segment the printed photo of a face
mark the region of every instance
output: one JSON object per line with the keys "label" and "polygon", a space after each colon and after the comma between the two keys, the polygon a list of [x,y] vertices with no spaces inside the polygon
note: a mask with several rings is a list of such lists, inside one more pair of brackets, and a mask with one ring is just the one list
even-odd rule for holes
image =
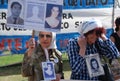
{"label": "printed photo of a face", "polygon": [[58,29],[62,28],[61,27],[61,19],[62,9],[62,5],[48,4],[47,3],[46,15],[45,24],[45,28]]}
{"label": "printed photo of a face", "polygon": [[98,61],[94,58],[90,60],[90,63],[92,72],[99,72],[99,66]]}
{"label": "printed photo of a face", "polygon": [[26,16],[26,20],[34,23],[34,22],[38,22],[39,23],[44,21],[44,9],[45,9],[43,5],[45,4],[40,3],[42,4],[33,4],[29,3],[28,5],[27,3],[27,8],[26,12],[27,10]]}
{"label": "printed photo of a face", "polygon": [[104,74],[104,71],[101,63],[100,58],[98,53],[94,54],[86,55],[85,57],[88,71],[90,77],[94,77],[99,76]]}
{"label": "printed photo of a face", "polygon": [[55,73],[54,66],[53,62],[43,62],[42,65],[43,73],[45,81],[46,80],[53,80],[57,77],[55,76],[56,74]]}
{"label": "printed photo of a face", "polygon": [[9,11],[11,11],[7,14],[11,14],[7,17],[7,23],[9,24],[13,24],[24,25],[24,21],[23,18],[20,17],[20,16],[22,9],[23,8],[21,3],[17,1],[12,1],[14,2],[10,2],[12,3],[8,5],[11,5],[9,7]]}

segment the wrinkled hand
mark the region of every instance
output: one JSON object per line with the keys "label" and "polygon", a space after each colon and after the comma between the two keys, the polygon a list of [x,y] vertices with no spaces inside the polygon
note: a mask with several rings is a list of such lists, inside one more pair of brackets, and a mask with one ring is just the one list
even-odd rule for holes
{"label": "wrinkled hand", "polygon": [[35,47],[35,39],[34,38],[30,38],[30,40],[28,42],[28,56],[32,56],[31,55]]}
{"label": "wrinkled hand", "polygon": [[78,42],[78,43],[80,47],[79,53],[82,57],[83,56],[85,55],[86,47],[87,42],[85,37],[83,36],[81,37],[79,37]]}

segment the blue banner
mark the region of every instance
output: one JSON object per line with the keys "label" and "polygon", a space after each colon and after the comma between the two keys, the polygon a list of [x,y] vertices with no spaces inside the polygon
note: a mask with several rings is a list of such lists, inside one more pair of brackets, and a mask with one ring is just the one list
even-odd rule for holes
{"label": "blue banner", "polygon": [[[15,35],[17,34],[13,35],[11,33],[8,37],[8,35],[3,35],[5,34],[1,33],[0,38],[0,55],[3,55],[4,53],[4,51],[8,50],[13,54],[24,54],[27,48],[28,41],[31,37],[30,35],[26,35],[26,32],[25,35]],[[67,28],[74,27],[74,22],[70,21],[71,22],[68,22],[68,18],[70,20],[76,21],[75,23],[75,27],[79,26],[81,22],[76,19],[74,19],[78,17],[79,13],[78,15],[76,14],[75,16],[77,17],[74,17],[74,13],[73,14],[71,13],[64,13],[63,16],[63,20],[65,20],[65,19],[67,20],[62,23],[63,25],[64,30],[68,31],[65,33],[61,33],[57,34],[56,38],[56,42],[58,50],[62,51],[60,52],[65,52],[66,50],[66,46],[70,38],[76,37],[80,36],[78,35],[80,34],[75,31],[76,32],[69,33],[67,32],[73,31],[73,28],[69,29]],[[64,5],[63,7],[64,11],[66,9],[70,10],[69,9],[73,10],[76,9],[84,9],[101,8],[108,8],[113,6],[113,0],[63,0],[64,2],[63,1]],[[5,30],[9,33],[10,29],[12,32],[11,28],[7,27],[6,28],[5,22],[7,13],[4,13],[7,11],[1,11],[1,26],[0,28],[1,32],[4,32]],[[3,9],[7,10],[8,2],[8,0],[0,0],[0,8],[1,10]],[[107,37],[109,37],[113,31],[113,29],[111,28],[109,29],[107,29]],[[13,34],[15,30],[17,33],[17,30],[13,29],[13,33],[12,31]],[[72,25],[69,25],[69,23],[72,23]],[[35,37],[36,40],[39,38]],[[18,31],[22,31],[23,30],[18,30]],[[80,20],[81,17],[78,18]],[[88,14],[87,12],[86,16]]]}
{"label": "blue banner", "polygon": [[82,9],[95,8],[108,8],[113,7],[114,0],[64,0],[64,4],[63,8],[66,9]]}
{"label": "blue banner", "polygon": [[0,0],[0,9],[6,9],[8,5],[8,0]]}
{"label": "blue banner", "polygon": [[[79,9],[92,8],[108,8],[113,6],[114,0],[62,0],[64,1],[63,4],[63,9]],[[8,0],[0,0],[0,9],[6,9],[7,8]]]}
{"label": "blue banner", "polygon": [[[3,52],[7,50],[8,50],[12,53],[10,54],[24,54],[27,49],[28,45],[28,40],[32,37],[28,35],[23,35],[25,36],[0,36],[0,55],[4,55],[4,53]],[[70,39],[76,37],[80,36],[79,35],[79,33],[64,33],[62,34],[57,34],[56,37],[56,42],[58,50],[60,50],[62,52],[66,52],[66,47],[69,40]],[[113,31],[113,29],[107,29],[107,34],[106,34],[108,38],[109,38],[111,34]],[[38,37],[35,37],[36,42],[38,39]]]}

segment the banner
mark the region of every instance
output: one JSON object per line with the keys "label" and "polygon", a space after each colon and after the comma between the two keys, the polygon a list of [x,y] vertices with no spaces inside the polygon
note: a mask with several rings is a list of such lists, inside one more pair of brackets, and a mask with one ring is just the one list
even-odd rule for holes
{"label": "banner", "polygon": [[[61,52],[65,52],[66,50],[66,46],[70,38],[77,37],[79,36],[78,29],[79,28],[81,23],[85,20],[91,19],[94,18],[100,19],[102,21],[103,25],[107,30],[107,37],[109,37],[113,31],[112,24],[114,24],[113,19],[115,19],[118,15],[119,17],[120,11],[120,0],[115,0],[115,5],[113,5],[113,0],[63,0],[64,2],[62,17],[61,28],[61,32],[57,32],[57,38],[56,36],[57,41],[56,43],[58,48]],[[31,30],[15,28],[11,28],[6,26],[6,22],[7,8],[7,4],[8,4],[7,0],[1,0],[0,3],[0,55],[4,55],[5,51],[8,50],[13,54],[22,54],[26,51],[27,47],[27,42],[31,36],[32,32]],[[113,6],[115,7],[114,12],[114,16],[113,13]],[[37,41],[37,36],[36,39]]]}
{"label": "banner", "polygon": [[62,12],[63,0],[41,0],[43,1],[39,0],[8,0],[7,17],[7,27],[21,28],[33,30],[33,29],[35,30],[48,31],[55,32],[59,32],[61,29]]}

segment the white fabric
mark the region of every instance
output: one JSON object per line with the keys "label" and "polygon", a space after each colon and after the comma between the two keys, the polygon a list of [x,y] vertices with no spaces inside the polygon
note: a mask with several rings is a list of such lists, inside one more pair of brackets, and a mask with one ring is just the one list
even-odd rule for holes
{"label": "white fabric", "polygon": [[[56,49],[57,48],[56,43],[56,33],[54,32],[52,32],[52,38],[51,45],[47,48],[50,49]],[[39,32],[41,31],[35,31],[35,36],[38,36],[39,38]],[[39,44],[39,39],[38,42]]]}
{"label": "white fabric", "polygon": [[45,47],[44,52],[45,50],[46,59],[47,63],[49,60],[49,56],[48,51]]}
{"label": "white fabric", "polygon": [[92,30],[98,27],[102,27],[102,24],[100,20],[96,20],[95,19],[91,20],[85,21],[80,25],[79,29],[79,33],[83,35],[84,34],[91,30]]}
{"label": "white fabric", "polygon": [[47,48],[50,49],[56,49],[57,48],[56,43],[56,33],[52,32],[52,38],[51,45]]}

